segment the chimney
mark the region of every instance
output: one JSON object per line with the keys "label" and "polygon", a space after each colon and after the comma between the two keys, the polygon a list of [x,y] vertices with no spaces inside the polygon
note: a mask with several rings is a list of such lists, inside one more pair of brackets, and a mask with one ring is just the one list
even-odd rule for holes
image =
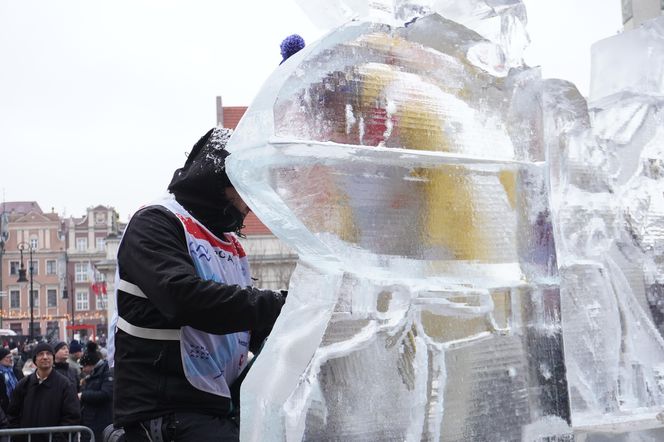
{"label": "chimney", "polygon": [[217,95],[216,100],[217,121],[217,126],[222,127],[224,127],[223,114],[222,97]]}

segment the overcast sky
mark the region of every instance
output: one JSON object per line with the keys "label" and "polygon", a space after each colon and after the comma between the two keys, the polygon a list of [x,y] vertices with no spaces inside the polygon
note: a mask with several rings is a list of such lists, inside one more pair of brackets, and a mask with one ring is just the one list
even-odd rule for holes
{"label": "overcast sky", "polygon": [[[86,207],[101,204],[115,206],[124,222],[137,208],[163,193],[174,169],[180,166],[193,143],[216,123],[215,96],[222,95],[225,105],[248,105],[264,81],[280,62],[279,44],[288,34],[299,33],[309,43],[321,37],[328,30],[316,28],[293,0],[255,0],[233,1],[205,0],[127,0],[103,1],[81,0],[0,0],[0,187],[7,201],[36,200],[44,210],[75,216],[84,215]],[[529,16],[528,27],[532,42],[526,58],[530,65],[541,65],[545,78],[563,78],[575,82],[583,94],[588,92],[590,44],[621,31],[620,0],[525,0]]]}

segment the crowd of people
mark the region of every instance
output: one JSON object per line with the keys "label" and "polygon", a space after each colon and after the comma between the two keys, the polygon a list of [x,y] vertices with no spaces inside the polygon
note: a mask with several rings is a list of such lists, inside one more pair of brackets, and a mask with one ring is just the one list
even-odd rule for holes
{"label": "crowd of people", "polygon": [[[113,385],[113,373],[105,357],[107,351],[92,341],[87,342],[84,348],[78,340],[73,340],[68,344],[64,341],[53,343],[41,342],[22,345],[16,345],[12,342],[0,348],[0,428],[22,428],[81,425],[89,427],[93,432],[97,441],[101,441],[104,428],[112,423]],[[48,436],[33,435],[31,441],[48,440]],[[89,440],[89,434],[81,433],[81,441]],[[54,440],[58,440],[63,435],[55,435]]]}

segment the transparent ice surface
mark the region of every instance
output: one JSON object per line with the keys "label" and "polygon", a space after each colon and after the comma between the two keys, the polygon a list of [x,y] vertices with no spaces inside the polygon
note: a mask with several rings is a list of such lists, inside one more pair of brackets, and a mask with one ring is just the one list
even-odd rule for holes
{"label": "transparent ice surface", "polygon": [[348,0],[295,0],[317,26],[326,29],[336,28],[352,20],[370,21],[378,23],[384,23],[394,26],[401,26],[414,19],[434,13],[460,24],[476,32],[486,39],[500,46],[504,68],[523,66],[523,52],[530,41],[526,29],[527,18],[525,6],[521,0]]}
{"label": "transparent ice surface", "polygon": [[577,440],[600,441],[647,441],[664,440],[664,339],[664,133],[664,90],[662,83],[664,68],[664,20],[658,18],[640,28],[599,42],[593,46],[591,94],[588,105],[572,84],[558,80],[545,82],[545,131],[550,158],[556,244],[560,268],[563,327],[573,426],[578,433]]}
{"label": "transparent ice surface", "polygon": [[560,293],[549,201],[543,134],[540,72],[523,66],[507,71],[500,45],[459,24],[432,13],[403,28],[382,22],[349,22],[304,49],[275,71],[246,113],[229,144],[228,173],[239,192],[265,224],[299,253],[300,261],[291,280],[287,302],[266,345],[243,384],[241,438],[247,441],[353,440],[358,441],[572,440],[562,343]]}

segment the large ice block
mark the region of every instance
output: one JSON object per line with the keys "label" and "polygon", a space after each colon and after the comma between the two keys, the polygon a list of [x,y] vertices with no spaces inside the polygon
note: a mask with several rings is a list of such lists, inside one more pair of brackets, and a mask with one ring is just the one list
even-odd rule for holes
{"label": "large ice block", "polygon": [[618,94],[633,94],[643,96],[664,96],[664,22],[660,19],[654,19],[631,31],[595,43],[592,48],[592,78],[590,86],[590,101],[592,102]]}
{"label": "large ice block", "polygon": [[459,24],[432,13],[406,26],[359,21],[348,23],[299,52],[275,71],[247,111],[230,142],[227,168],[234,185],[263,222],[298,252],[300,260],[289,287],[288,300],[263,351],[243,384],[241,438],[248,441],[352,440],[357,441],[479,440],[540,441],[572,440],[562,343],[559,284],[549,202],[542,125],[540,71],[523,66],[507,71],[501,46]]}
{"label": "large ice block", "polygon": [[550,157],[556,242],[560,267],[564,341],[573,423],[580,440],[645,441],[664,440],[664,341],[661,336],[664,329],[664,152],[664,97],[661,83],[664,64],[664,19],[657,19],[640,28],[599,42],[593,46],[590,109],[573,85],[560,81],[547,81],[545,88],[545,130]]}

